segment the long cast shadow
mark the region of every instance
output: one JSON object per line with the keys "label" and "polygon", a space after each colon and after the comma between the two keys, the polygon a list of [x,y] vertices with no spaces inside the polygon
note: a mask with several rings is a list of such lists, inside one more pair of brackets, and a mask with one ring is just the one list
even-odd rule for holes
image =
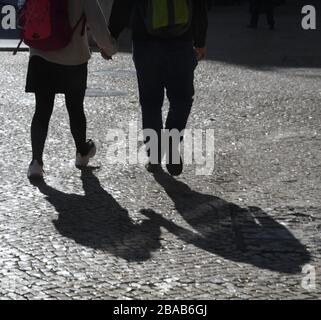
{"label": "long cast shadow", "polygon": [[194,245],[204,250],[235,262],[243,262],[264,269],[286,273],[297,273],[302,271],[302,266],[310,261],[311,257],[305,246],[296,239],[287,228],[276,221],[260,208],[254,207],[242,208],[217,197],[196,192],[192,190],[185,184],[175,179],[163,171],[154,174],[155,179],[164,189],[175,205],[177,211],[193,230],[179,226],[151,210],[142,210],[143,214],[151,219],[156,225],[164,227],[183,241]]}
{"label": "long cast shadow", "polygon": [[151,257],[151,253],[160,247],[160,227],[154,224],[150,220],[146,220],[139,224],[134,223],[130,218],[127,210],[122,207],[108,192],[103,189],[98,179],[93,173],[94,168],[87,168],[82,171],[81,177],[85,195],[70,194],[59,191],[49,186],[43,181],[32,183],[46,196],[46,200],[54,206],[59,215],[57,220],[53,222],[58,232],[63,236],[73,240],[80,245],[105,251],[129,261],[143,261],[147,260]]}

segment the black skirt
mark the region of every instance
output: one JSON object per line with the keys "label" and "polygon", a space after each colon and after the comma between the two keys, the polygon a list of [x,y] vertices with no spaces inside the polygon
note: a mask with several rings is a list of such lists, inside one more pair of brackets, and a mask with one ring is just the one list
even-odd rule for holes
{"label": "black skirt", "polygon": [[43,92],[58,93],[64,94],[69,93],[85,91],[87,87],[88,63],[80,64],[82,65],[70,66],[62,65],[50,62],[38,56],[33,56],[29,61],[26,84],[26,92],[31,93]]}

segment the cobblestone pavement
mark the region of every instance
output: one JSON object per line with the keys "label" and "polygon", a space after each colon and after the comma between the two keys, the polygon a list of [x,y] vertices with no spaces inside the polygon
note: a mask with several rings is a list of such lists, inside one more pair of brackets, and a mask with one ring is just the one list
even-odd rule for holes
{"label": "cobblestone pavement", "polygon": [[[26,52],[13,57],[8,53],[0,53],[1,69],[0,88],[1,153],[0,218],[0,297],[15,299],[75,299],[80,298],[117,299],[150,298],[174,299],[320,298],[321,288],[320,238],[321,218],[321,140],[320,129],[321,115],[320,70],[315,68],[290,68],[284,67],[254,68],[214,61],[203,62],[198,69],[196,82],[197,90],[195,105],[189,124],[192,128],[215,128],[216,150],[215,174],[208,176],[195,176],[195,166],[187,166],[183,175],[177,180],[164,173],[153,176],[147,173],[141,165],[107,165],[107,130],[115,127],[127,130],[129,121],[140,121],[135,74],[129,53],[118,55],[113,62],[104,62],[95,54],[90,64],[89,90],[86,100],[89,136],[96,140],[99,146],[99,153],[92,163],[93,168],[81,172],[74,167],[74,150],[62,97],[58,97],[46,149],[45,162],[46,182],[32,186],[26,178],[26,170],[30,160],[29,127],[33,112],[34,97],[23,93],[24,79],[28,57]],[[305,290],[300,284],[305,275],[302,271],[304,265],[314,266],[316,273],[316,289]]]}

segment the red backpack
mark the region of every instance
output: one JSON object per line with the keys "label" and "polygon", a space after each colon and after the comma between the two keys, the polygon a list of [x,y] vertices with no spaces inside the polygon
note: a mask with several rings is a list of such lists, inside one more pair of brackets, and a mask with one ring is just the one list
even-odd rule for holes
{"label": "red backpack", "polygon": [[21,41],[17,49],[14,54],[17,52],[22,42],[31,48],[37,49],[43,51],[56,51],[64,48],[71,42],[74,32],[81,22],[83,22],[82,35],[84,34],[86,23],[85,15],[81,16],[77,23],[74,27],[71,26],[69,20],[69,13],[68,0],[26,0],[26,2],[20,13],[19,23],[21,28]]}

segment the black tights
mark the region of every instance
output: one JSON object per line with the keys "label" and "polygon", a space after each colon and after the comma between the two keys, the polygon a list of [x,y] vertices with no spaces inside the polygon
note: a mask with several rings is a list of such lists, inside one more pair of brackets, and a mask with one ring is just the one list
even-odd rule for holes
{"label": "black tights", "polygon": [[[31,130],[32,149],[33,155],[33,160],[37,160],[41,165],[43,162],[43,154],[45,143],[47,137],[49,124],[54,107],[55,95],[54,93],[36,93],[36,110],[32,121]],[[69,114],[71,132],[74,139],[77,151],[84,155],[86,154],[86,117],[84,111],[84,101],[85,93],[83,92],[68,94],[65,95],[66,106]]]}

